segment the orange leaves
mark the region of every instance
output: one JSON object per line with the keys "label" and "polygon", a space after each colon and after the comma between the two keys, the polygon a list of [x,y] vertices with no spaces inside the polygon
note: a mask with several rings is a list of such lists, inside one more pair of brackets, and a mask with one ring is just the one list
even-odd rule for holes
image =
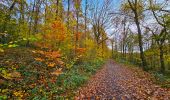
{"label": "orange leaves", "polygon": [[[54,59],[59,58],[61,58],[61,54],[60,51],[46,51],[36,50],[38,51],[33,50],[32,52],[34,53],[38,53],[43,55],[48,58]],[[33,58],[38,61],[43,61],[43,59],[41,58]]]}
{"label": "orange leaves", "polygon": [[56,28],[60,29],[63,29],[64,26],[62,22],[61,21],[57,21],[57,20],[53,22],[51,26],[53,29],[58,29]]}
{"label": "orange leaves", "polygon": [[35,60],[40,62],[45,61],[41,58],[34,58]]}
{"label": "orange leaves", "polygon": [[31,51],[36,54],[37,53],[42,55],[42,57],[43,55],[45,59],[44,59],[41,57],[42,58],[38,57],[34,58],[35,60],[41,62],[45,61],[47,66],[52,68],[56,66],[57,65],[61,67],[63,67],[65,63],[61,60],[61,58],[62,56],[60,51],[48,51],[36,50]]}
{"label": "orange leaves", "polygon": [[55,67],[55,63],[51,63],[47,64],[48,66],[49,67]]}
{"label": "orange leaves", "polygon": [[63,73],[62,70],[62,68],[60,68],[58,69],[50,74],[55,75],[57,76]]}
{"label": "orange leaves", "polygon": [[67,33],[65,25],[60,21],[55,21],[51,24],[50,29],[46,35],[46,37],[50,39],[54,39],[60,41],[64,41],[64,40],[66,37],[66,31]]}
{"label": "orange leaves", "polygon": [[50,52],[44,52],[46,57],[54,59],[59,58],[61,57],[61,53],[58,51],[54,51]]}
{"label": "orange leaves", "polygon": [[62,21],[58,20],[54,21],[44,26],[43,29],[42,28],[44,34],[40,34],[41,36],[39,37],[42,37],[38,40],[42,40],[36,43],[35,44],[35,45],[40,47],[43,48],[47,48],[51,49],[54,48],[62,42],[66,42],[64,41],[68,38],[66,38],[68,34],[66,33],[68,32],[66,27]]}
{"label": "orange leaves", "polygon": [[80,40],[80,38],[82,34],[81,32],[77,32],[79,33],[75,33],[75,38],[76,40]]}
{"label": "orange leaves", "polygon": [[78,54],[82,54],[85,53],[86,49],[87,48],[77,48],[76,51]]}

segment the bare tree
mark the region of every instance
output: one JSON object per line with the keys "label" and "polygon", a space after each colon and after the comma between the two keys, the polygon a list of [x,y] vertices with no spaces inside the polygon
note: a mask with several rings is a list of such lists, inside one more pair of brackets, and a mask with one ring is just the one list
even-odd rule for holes
{"label": "bare tree", "polygon": [[108,38],[101,39],[102,37],[102,32],[101,34],[102,30],[100,29],[108,30],[106,29],[111,28],[112,22],[111,24],[112,19],[112,15],[111,17],[110,13],[112,10],[112,5],[111,7],[112,1],[113,0],[107,0],[102,2],[98,2],[98,0],[97,1],[95,0],[91,2],[90,9],[90,16],[92,27],[94,33],[94,37],[98,45],[108,39]]}

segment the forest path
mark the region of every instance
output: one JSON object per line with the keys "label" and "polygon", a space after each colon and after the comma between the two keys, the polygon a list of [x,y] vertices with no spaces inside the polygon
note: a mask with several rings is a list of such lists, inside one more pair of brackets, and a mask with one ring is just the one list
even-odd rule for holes
{"label": "forest path", "polygon": [[147,100],[170,100],[170,89],[164,89],[159,86],[154,84],[152,80],[152,76],[149,73],[145,72],[138,68],[134,68],[125,66],[114,62],[115,61],[110,60],[103,66],[104,67],[100,70],[93,76],[92,77],[85,86],[81,87],[77,92],[77,96],[74,98],[77,100],[122,100],[140,100],[138,99]]}

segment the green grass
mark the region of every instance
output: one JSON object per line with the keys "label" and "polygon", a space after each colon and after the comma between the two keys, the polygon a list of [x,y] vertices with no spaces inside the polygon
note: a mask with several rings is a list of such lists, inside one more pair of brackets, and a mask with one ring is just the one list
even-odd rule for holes
{"label": "green grass", "polygon": [[[49,91],[42,85],[43,86],[38,86],[33,89],[29,91],[31,95],[30,95],[29,99],[37,100],[41,99],[42,100],[44,99],[45,100],[50,98],[62,100],[67,99],[73,99],[74,96],[76,91],[79,87],[83,85],[90,79],[91,75],[95,74],[95,72],[101,68],[102,64],[104,64],[104,61],[94,60],[95,61],[80,63],[82,64],[75,65],[70,69],[65,71],[64,73],[57,77],[56,83],[51,85],[49,81],[48,85],[51,90]],[[40,92],[38,91],[43,90]]]}
{"label": "green grass", "polygon": [[59,93],[57,93],[61,95],[62,93],[64,96],[66,92],[67,94],[65,98],[70,98],[74,96],[75,90],[79,88],[81,86],[85,84],[89,79],[91,75],[95,74],[96,71],[99,70],[104,63],[104,61],[95,60],[90,62],[85,62],[79,65],[72,66],[74,67],[72,68],[71,69],[66,71],[66,73],[59,76],[57,81],[56,82],[57,85],[61,87]]}

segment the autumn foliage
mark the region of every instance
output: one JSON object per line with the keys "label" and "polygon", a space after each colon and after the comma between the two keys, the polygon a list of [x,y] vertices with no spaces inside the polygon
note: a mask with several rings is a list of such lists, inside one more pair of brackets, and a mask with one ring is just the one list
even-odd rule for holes
{"label": "autumn foliage", "polygon": [[36,45],[43,48],[43,47],[46,48],[55,48],[55,46],[59,46],[60,44],[61,43],[65,41],[67,36],[67,30],[66,26],[61,22],[63,21],[54,21],[50,23],[49,24],[49,25],[43,27],[44,32],[40,34],[36,35],[41,39],[39,39],[40,41],[34,44]]}

